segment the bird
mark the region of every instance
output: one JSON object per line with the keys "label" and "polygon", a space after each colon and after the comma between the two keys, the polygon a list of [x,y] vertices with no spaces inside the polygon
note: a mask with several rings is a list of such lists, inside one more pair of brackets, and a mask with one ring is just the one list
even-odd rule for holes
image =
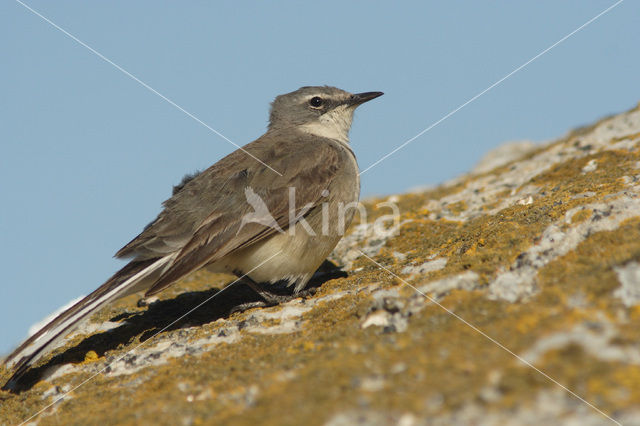
{"label": "bird", "polygon": [[294,296],[303,290],[316,270],[334,249],[353,217],[360,193],[359,171],[355,155],[350,146],[349,135],[355,109],[362,104],[380,96],[382,92],[350,93],[332,86],[306,86],[275,98],[271,105],[267,131],[257,139],[238,149],[203,171],[186,176],[173,190],[172,196],[163,203],[163,211],[142,232],[118,251],[114,257],[130,260],[102,285],[53,319],[19,345],[3,362],[14,373],[2,389],[13,389],[29,368],[56,348],[62,340],[96,312],[122,297],[141,292],[149,298],[165,289],[181,278],[199,269],[235,274],[260,294],[266,304],[277,304],[279,295],[268,291],[272,284],[282,283],[291,289]]}

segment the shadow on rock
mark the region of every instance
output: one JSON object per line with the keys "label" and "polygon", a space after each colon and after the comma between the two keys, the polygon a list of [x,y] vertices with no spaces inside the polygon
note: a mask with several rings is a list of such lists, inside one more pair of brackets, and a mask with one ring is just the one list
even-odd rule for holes
{"label": "shadow on rock", "polygon": [[[115,322],[123,321],[121,325],[113,329],[87,337],[78,344],[53,357],[43,365],[28,369],[24,373],[16,372],[18,380],[9,391],[16,393],[31,389],[38,381],[45,379],[65,364],[83,362],[88,351],[95,351],[100,358],[107,352],[133,343],[137,340],[142,343],[162,332],[185,328],[200,326],[227,317],[239,307],[262,301],[260,297],[244,284],[237,283],[221,290],[216,288],[180,294],[173,299],[161,300],[151,303],[146,311],[120,314],[109,320]],[[305,290],[305,295],[313,294],[318,287],[328,280],[348,276],[345,272],[338,269],[333,263],[326,261],[310,281]],[[292,288],[277,284],[269,287],[273,292],[279,294],[291,294]]]}

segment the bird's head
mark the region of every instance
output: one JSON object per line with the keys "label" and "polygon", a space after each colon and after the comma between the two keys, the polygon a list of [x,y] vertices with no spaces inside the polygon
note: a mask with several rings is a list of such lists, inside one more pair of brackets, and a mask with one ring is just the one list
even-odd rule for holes
{"label": "bird's head", "polygon": [[343,142],[348,142],[348,134],[350,129],[354,111],[359,105],[382,95],[382,92],[369,92],[353,94],[334,87],[324,86],[307,86],[290,93],[278,96],[272,104],[271,108],[269,130],[295,127],[305,132]]}

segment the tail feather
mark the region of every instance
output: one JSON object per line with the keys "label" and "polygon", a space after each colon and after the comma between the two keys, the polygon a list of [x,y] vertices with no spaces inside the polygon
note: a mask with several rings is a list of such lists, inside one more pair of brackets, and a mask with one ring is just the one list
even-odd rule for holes
{"label": "tail feather", "polygon": [[157,278],[171,261],[174,256],[164,256],[166,257],[131,262],[121,269],[102,285],[84,298],[60,314],[25,341],[4,360],[4,364],[17,370],[2,389],[11,389],[32,364],[53,350],[60,341],[79,326],[93,314],[108,303],[151,286]]}

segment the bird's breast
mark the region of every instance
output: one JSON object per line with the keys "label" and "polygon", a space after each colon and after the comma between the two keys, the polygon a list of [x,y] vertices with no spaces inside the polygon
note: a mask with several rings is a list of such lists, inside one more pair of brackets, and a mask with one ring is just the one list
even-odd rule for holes
{"label": "bird's breast", "polygon": [[228,255],[220,261],[227,271],[241,271],[257,282],[275,282],[287,279],[290,284],[295,284],[297,289],[302,288],[321,264],[333,250],[338,242],[345,234],[356,212],[364,208],[358,205],[360,185],[355,155],[349,149],[340,146],[340,166],[336,175],[331,181],[321,200],[293,225],[251,245]]}

